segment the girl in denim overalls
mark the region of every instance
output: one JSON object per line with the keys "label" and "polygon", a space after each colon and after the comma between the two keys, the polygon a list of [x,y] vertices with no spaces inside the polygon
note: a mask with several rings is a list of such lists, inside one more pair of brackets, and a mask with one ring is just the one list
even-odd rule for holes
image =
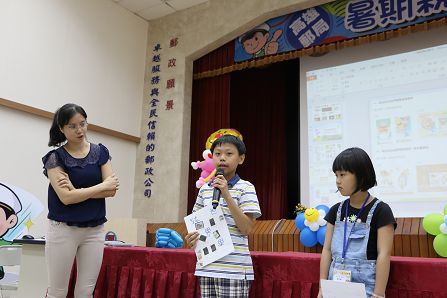
{"label": "girl in denim overalls", "polygon": [[[325,279],[356,282],[365,284],[367,297],[381,298],[385,296],[385,290],[388,279],[392,246],[394,235],[394,217],[388,205],[373,197],[369,194],[368,190],[377,184],[375,173],[371,160],[365,151],[359,148],[349,148],[338,155],[333,164],[333,171],[336,176],[337,188],[340,194],[349,198],[340,203],[333,206],[326,216],[327,224],[326,236],[322,253],[320,268],[320,279]],[[377,248],[377,259],[368,258],[368,248],[370,244]],[[381,209],[375,214],[380,214],[381,218],[373,217],[375,211]],[[377,237],[370,238],[372,232]],[[323,297],[320,289],[318,297]],[[370,240],[376,242],[368,244]]]}

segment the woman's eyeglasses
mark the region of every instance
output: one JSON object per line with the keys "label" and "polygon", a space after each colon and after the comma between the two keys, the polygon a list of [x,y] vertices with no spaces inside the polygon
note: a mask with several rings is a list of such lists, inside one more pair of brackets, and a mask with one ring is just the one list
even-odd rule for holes
{"label": "woman's eyeglasses", "polygon": [[79,128],[83,129],[87,127],[88,124],[87,121],[83,121],[81,122],[77,125],[78,124],[67,124],[67,127],[71,130],[75,131]]}

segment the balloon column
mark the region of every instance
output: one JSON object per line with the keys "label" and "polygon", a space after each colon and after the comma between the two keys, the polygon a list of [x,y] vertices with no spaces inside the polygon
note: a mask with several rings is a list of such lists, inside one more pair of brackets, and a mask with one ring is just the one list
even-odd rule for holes
{"label": "balloon column", "polygon": [[296,227],[300,230],[300,240],[303,245],[307,247],[311,247],[319,243],[322,245],[324,244],[325,235],[326,231],[326,221],[323,219],[329,210],[327,206],[323,205],[319,205],[314,208],[308,208],[303,212],[298,213],[295,222]]}
{"label": "balloon column", "polygon": [[444,210],[444,214],[436,213],[431,213],[427,215],[423,218],[423,226],[426,232],[432,235],[436,236],[433,242],[433,247],[437,254],[443,257],[447,257],[447,205],[445,205]]}

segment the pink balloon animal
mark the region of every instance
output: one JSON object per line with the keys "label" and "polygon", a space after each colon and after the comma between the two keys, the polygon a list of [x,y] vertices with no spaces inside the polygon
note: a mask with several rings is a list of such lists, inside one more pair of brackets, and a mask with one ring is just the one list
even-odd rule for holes
{"label": "pink balloon animal", "polygon": [[203,185],[211,180],[214,176],[216,171],[212,158],[212,154],[210,150],[204,150],[202,155],[203,155],[204,160],[203,161],[191,162],[191,165],[194,170],[201,169],[201,174],[199,178],[196,182],[196,187],[199,188]]}

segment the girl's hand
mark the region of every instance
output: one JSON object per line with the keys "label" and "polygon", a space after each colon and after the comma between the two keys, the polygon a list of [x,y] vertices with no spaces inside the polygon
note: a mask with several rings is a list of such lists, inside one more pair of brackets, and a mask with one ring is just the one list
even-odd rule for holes
{"label": "girl's hand", "polygon": [[187,242],[187,247],[194,249],[199,238],[200,234],[196,231],[193,231],[195,232],[189,233],[185,236],[186,244]]}
{"label": "girl's hand", "polygon": [[317,298],[323,298],[321,291],[321,289],[320,287]]}

